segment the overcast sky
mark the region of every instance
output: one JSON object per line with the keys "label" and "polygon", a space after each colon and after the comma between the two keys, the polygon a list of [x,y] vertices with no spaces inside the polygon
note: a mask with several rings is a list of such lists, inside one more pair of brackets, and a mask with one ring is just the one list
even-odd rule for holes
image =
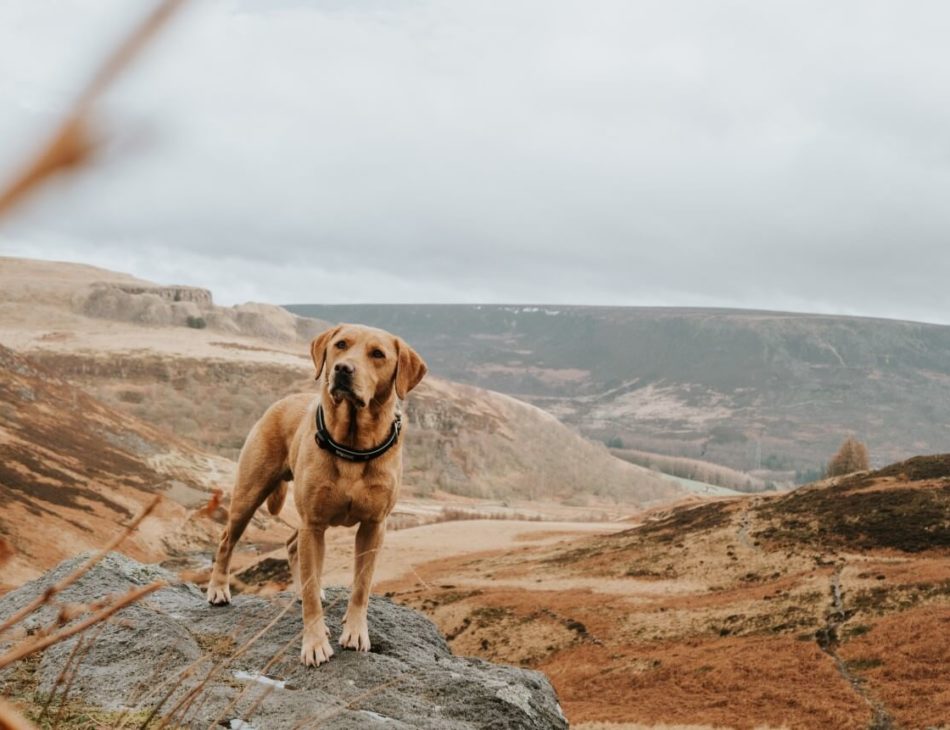
{"label": "overcast sky", "polygon": [[[162,282],[208,286],[220,302],[517,302],[734,306],[859,314],[950,322],[950,3],[907,1],[807,2],[479,0],[413,1],[195,0],[111,93],[99,116],[112,141],[107,154],[74,184],[54,184],[0,227],[0,250],[7,254],[88,262]],[[0,171],[10,171],[49,130],[98,59],[149,4],[122,0],[4,0],[0,5]]]}

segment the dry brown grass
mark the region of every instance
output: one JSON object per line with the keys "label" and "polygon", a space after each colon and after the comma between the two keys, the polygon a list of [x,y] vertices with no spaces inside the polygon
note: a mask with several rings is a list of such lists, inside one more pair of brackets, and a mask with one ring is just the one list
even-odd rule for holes
{"label": "dry brown grass", "polygon": [[[570,726],[577,730],[731,730],[726,725],[668,725],[664,723],[657,725],[644,725],[638,722],[582,722]],[[787,725],[776,726],[772,725],[757,725],[751,730],[787,730]]]}
{"label": "dry brown grass", "polygon": [[[757,538],[783,504],[796,504],[794,495],[736,498],[655,515],[653,521],[615,534],[580,538],[567,542],[490,550],[416,565],[414,573],[382,584],[396,599],[429,613],[448,637],[455,652],[542,669],[553,681],[570,722],[634,723],[633,727],[662,727],[678,723],[703,727],[829,727],[862,730],[885,716],[897,727],[938,727],[950,713],[950,654],[943,638],[950,627],[950,558],[937,533],[922,550],[897,552],[892,548],[855,548],[861,541],[844,533],[827,546],[805,531],[797,540],[778,543]],[[946,483],[949,458],[930,456],[850,479],[863,480],[861,490],[902,504],[909,491],[933,498]],[[845,483],[815,487],[825,499],[812,519],[819,519],[850,493]],[[910,513],[899,515],[901,525],[918,525]],[[869,517],[850,510],[852,523]],[[837,581],[841,600],[831,591]]]}

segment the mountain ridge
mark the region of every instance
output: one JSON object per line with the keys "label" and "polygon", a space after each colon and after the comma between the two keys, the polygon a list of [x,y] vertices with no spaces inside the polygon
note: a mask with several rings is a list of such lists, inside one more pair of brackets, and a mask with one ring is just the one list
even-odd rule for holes
{"label": "mountain ridge", "polygon": [[847,434],[868,442],[873,462],[880,465],[918,454],[943,451],[950,434],[950,326],[888,319],[730,309],[505,305],[291,305],[291,311],[321,316],[329,321],[357,319],[372,325],[401,328],[429,353],[433,372],[451,379],[503,392],[539,405],[595,440],[619,439],[627,448],[712,461],[772,481],[792,483],[798,473],[818,471]]}

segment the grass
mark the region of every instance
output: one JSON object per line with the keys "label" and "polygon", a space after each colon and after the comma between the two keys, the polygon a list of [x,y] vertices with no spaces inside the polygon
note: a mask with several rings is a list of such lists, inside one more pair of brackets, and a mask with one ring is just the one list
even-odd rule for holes
{"label": "grass", "polygon": [[847,661],[846,665],[848,669],[853,672],[862,672],[882,666],[884,663],[882,659],[875,657],[865,657]]}
{"label": "grass", "polygon": [[893,548],[910,554],[930,549],[950,549],[950,486],[938,489],[896,490],[843,494],[818,490],[789,498],[780,505],[772,505],[769,514],[774,520],[773,525],[755,536],[783,542],[813,543],[828,547],[846,547],[861,550]]}
{"label": "grass", "polygon": [[649,522],[628,531],[624,534],[635,534],[651,537],[660,542],[668,543],[680,538],[685,533],[705,532],[725,526],[731,520],[733,508],[729,502],[712,502],[695,507],[690,507],[675,509],[671,514],[656,521]]}
{"label": "grass", "polygon": [[[147,712],[143,710],[131,712],[107,711],[73,700],[57,705],[53,718],[48,715],[41,717],[35,708],[37,704],[42,704],[43,698],[37,697],[34,705],[26,710],[26,717],[42,730],[100,730],[117,727],[123,721],[134,726],[141,726],[148,716]],[[178,725],[166,725],[165,727],[174,730]]]}

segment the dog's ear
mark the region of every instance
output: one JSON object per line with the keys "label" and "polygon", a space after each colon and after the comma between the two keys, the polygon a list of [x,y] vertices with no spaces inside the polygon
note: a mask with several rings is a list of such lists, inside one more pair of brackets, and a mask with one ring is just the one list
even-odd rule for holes
{"label": "dog's ear", "polygon": [[398,359],[395,380],[396,395],[402,401],[410,391],[418,385],[427,372],[427,365],[419,355],[407,344],[401,338],[397,338]]}
{"label": "dog's ear", "polygon": [[341,326],[337,326],[323,332],[315,337],[311,344],[311,355],[316,371],[315,376],[318,380],[322,371],[326,359],[327,347],[330,339],[340,331]]}

